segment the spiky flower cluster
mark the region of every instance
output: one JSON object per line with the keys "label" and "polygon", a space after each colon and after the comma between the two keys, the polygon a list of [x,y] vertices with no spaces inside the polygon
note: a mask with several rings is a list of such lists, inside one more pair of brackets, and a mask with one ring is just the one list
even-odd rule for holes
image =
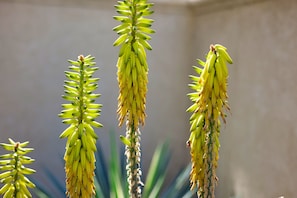
{"label": "spiky flower cluster", "polygon": [[62,104],[63,109],[59,115],[63,119],[63,123],[71,125],[60,134],[60,138],[67,138],[66,149],[64,157],[65,162],[66,182],[66,195],[69,197],[91,197],[95,193],[94,178],[95,161],[96,141],[98,137],[93,128],[94,127],[101,127],[102,125],[94,120],[100,115],[101,104],[95,104],[95,99],[99,97],[99,94],[94,94],[93,92],[98,87],[97,83],[99,79],[91,76],[99,68],[95,67],[94,57],[89,55],[85,57],[80,55],[77,61],[68,61],[72,65],[68,68],[72,71],[66,71],[65,74],[68,80],[66,80],[64,85],[65,91],[64,99],[69,101],[69,104]]}
{"label": "spiky flower cluster", "polygon": [[113,29],[115,31],[121,36],[114,42],[114,46],[121,46],[117,63],[118,71],[117,71],[119,87],[118,108],[117,112],[119,117],[119,125],[121,126],[124,122],[126,120],[127,129],[125,138],[122,137],[123,142],[126,144],[127,170],[130,197],[140,197],[141,193],[141,186],[140,153],[140,137],[139,124],[144,125],[146,116],[145,111],[148,76],[148,66],[146,58],[146,49],[151,50],[152,48],[147,41],[151,39],[150,34],[155,32],[150,28],[153,22],[152,19],[144,18],[154,13],[150,9],[153,4],[147,3],[147,0],[125,0],[121,1],[118,1],[118,5],[115,6],[117,11],[121,16],[115,16],[114,19],[122,23]]}
{"label": "spiky flower cluster", "polygon": [[117,2],[119,4],[115,6],[117,11],[122,16],[115,16],[114,19],[123,22],[112,30],[117,32],[120,36],[114,43],[114,47],[121,45],[117,64],[118,70],[118,79],[120,91],[118,99],[118,105],[119,125],[122,125],[125,119],[134,124],[134,128],[138,128],[138,123],[144,124],[145,120],[145,110],[147,87],[148,77],[147,79],[148,69],[145,49],[151,50],[152,48],[148,42],[146,42],[152,38],[148,35],[155,32],[150,28],[153,22],[153,20],[144,17],[154,13],[150,9],[153,4],[147,3],[147,0],[126,0]]}
{"label": "spiky flower cluster", "polygon": [[232,60],[226,50],[221,44],[211,45],[206,58],[206,63],[198,59],[198,63],[203,67],[194,66],[194,70],[201,76],[190,76],[193,81],[193,83],[189,85],[195,92],[188,94],[189,97],[194,104],[187,109],[188,112],[194,112],[190,118],[191,127],[190,128],[191,135],[187,143],[191,150],[192,168],[190,179],[191,181],[192,189],[198,186],[198,193],[200,198],[213,198],[217,178],[216,175],[216,167],[218,166],[219,150],[220,116],[224,123],[226,122],[226,115],[224,111],[230,109],[227,103],[228,96],[227,93],[227,87],[228,69],[226,63],[227,62],[231,64]]}
{"label": "spiky flower cluster", "polygon": [[29,192],[28,187],[33,188],[36,186],[24,175],[29,175],[35,173],[35,170],[26,167],[23,165],[30,164],[35,161],[35,160],[25,155],[34,150],[33,148],[24,148],[30,143],[27,141],[22,143],[18,142],[14,142],[13,140],[9,138],[9,144],[3,143],[0,144],[4,149],[12,153],[1,155],[0,158],[0,171],[5,171],[0,174],[0,182],[4,184],[2,188],[0,189],[0,193],[4,198],[19,197],[27,198],[32,197],[31,193]]}

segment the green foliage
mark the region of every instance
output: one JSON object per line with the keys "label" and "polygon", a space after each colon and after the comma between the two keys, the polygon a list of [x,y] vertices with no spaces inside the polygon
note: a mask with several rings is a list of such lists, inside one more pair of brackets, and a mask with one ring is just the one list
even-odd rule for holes
{"label": "green foliage", "polygon": [[[188,178],[191,166],[189,166],[179,171],[175,178],[171,181],[167,187],[164,186],[164,182],[168,166],[170,162],[170,154],[168,142],[157,147],[154,153],[145,182],[142,198],[158,197],[163,198],[181,198],[179,197],[190,198],[196,193],[196,188],[194,191],[190,191],[189,181]],[[97,159],[95,172],[96,198],[108,197],[117,198],[129,198],[127,178],[126,180],[125,161],[124,148],[118,149],[115,133],[111,131],[110,136],[110,151],[109,162],[102,151],[100,143],[97,144],[98,150],[96,153],[96,159]],[[36,181],[36,186],[35,193],[41,198],[49,198],[53,197],[50,190],[43,183]],[[54,177],[52,172],[45,170],[50,181],[54,184],[62,196],[65,192],[65,188],[59,180],[55,177]]]}
{"label": "green foliage", "polygon": [[2,197],[6,198],[17,197],[22,197],[26,198],[28,197],[32,197],[30,191],[29,193],[28,187],[33,188],[36,186],[24,175],[29,175],[35,173],[35,170],[25,167],[24,165],[33,163],[35,160],[25,155],[34,150],[35,149],[29,148],[24,148],[30,143],[27,141],[22,143],[18,142],[14,142],[13,140],[9,138],[9,144],[3,143],[0,144],[4,149],[11,153],[5,154],[0,156],[0,171],[5,171],[0,174],[0,182],[4,184],[0,190],[0,194],[5,195]]}

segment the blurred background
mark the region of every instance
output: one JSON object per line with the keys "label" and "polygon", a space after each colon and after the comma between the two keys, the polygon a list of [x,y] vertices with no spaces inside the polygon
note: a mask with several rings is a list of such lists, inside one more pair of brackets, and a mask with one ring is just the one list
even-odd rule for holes
{"label": "blurred background", "polygon": [[[169,169],[170,179],[183,167],[190,162],[189,153],[185,143],[189,135],[189,113],[184,112],[191,104],[186,94],[192,91],[186,85],[191,82],[187,75],[193,74],[192,65],[196,64],[196,58],[204,59],[210,44],[220,43],[228,48],[229,53],[235,62],[229,66],[229,103],[231,107],[226,126],[222,124],[220,157],[218,170],[219,184],[216,190],[217,197],[224,198],[274,198],[282,196],[290,198],[296,195],[297,137],[297,127],[295,123],[297,119],[297,66],[297,22],[297,0],[154,0],[153,28],[156,32],[152,37],[151,43],[153,50],[148,52],[149,76],[146,125],[142,129],[142,160],[144,172],[147,171],[155,146],[169,139],[172,157]],[[95,77],[100,77],[98,93],[103,94],[97,101],[103,105],[102,114],[98,119],[105,127],[96,130],[103,145],[103,152],[108,153],[109,131],[115,131],[118,135],[126,133],[124,128],[119,128],[116,114],[118,90],[116,75],[116,63],[119,48],[111,46],[118,35],[111,29],[119,24],[112,18],[116,13],[114,7],[116,0],[0,0],[0,142],[7,142],[8,136],[17,141],[30,141],[29,146],[36,148],[31,155],[36,161],[33,166],[38,172],[33,176],[45,183],[48,181],[43,171],[45,167],[53,171],[60,180],[64,182],[63,155],[66,141],[59,139],[59,135],[67,126],[62,124],[57,114],[61,111],[63,89],[64,71],[68,69],[67,59],[76,60],[79,54],[95,56],[99,70]]]}

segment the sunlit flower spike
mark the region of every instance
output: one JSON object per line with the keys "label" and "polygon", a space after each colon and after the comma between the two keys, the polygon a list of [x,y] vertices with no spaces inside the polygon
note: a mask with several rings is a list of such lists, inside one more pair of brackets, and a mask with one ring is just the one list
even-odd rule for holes
{"label": "sunlit flower spike", "polygon": [[61,105],[65,109],[58,115],[63,119],[63,123],[70,125],[61,133],[60,138],[67,138],[66,149],[64,157],[65,162],[66,182],[66,193],[67,197],[92,197],[95,193],[94,177],[95,161],[96,141],[98,137],[93,128],[94,127],[102,127],[102,125],[95,120],[100,114],[102,104],[96,104],[94,100],[101,95],[93,93],[98,87],[97,81],[100,79],[92,77],[93,73],[98,69],[93,57],[89,55],[85,57],[81,54],[76,61],[69,60],[70,65],[69,67],[70,71],[66,71],[65,74],[67,78],[64,85],[65,91],[64,99],[71,103]]}
{"label": "sunlit flower spike", "polygon": [[141,183],[140,156],[140,134],[139,125],[144,125],[146,114],[145,115],[148,77],[148,66],[146,58],[146,50],[151,50],[152,48],[148,41],[152,38],[148,35],[155,32],[150,28],[154,20],[145,18],[154,12],[149,9],[154,5],[144,0],[124,0],[119,2],[115,7],[120,16],[115,16],[114,19],[121,22],[121,24],[112,29],[117,32],[119,36],[117,40],[114,42],[114,46],[120,46],[119,56],[117,62],[118,72],[117,72],[119,88],[118,107],[117,111],[119,119],[119,123],[120,127],[126,120],[126,137],[121,136],[121,140],[126,144],[127,168],[127,171],[129,187],[129,193],[131,197],[141,197]]}
{"label": "sunlit flower spike", "polygon": [[190,177],[191,185],[192,190],[193,189],[198,186],[198,194],[199,198],[214,198],[214,190],[217,182],[216,169],[218,165],[219,151],[220,118],[226,124],[226,116],[225,111],[230,109],[227,101],[228,97],[227,92],[228,69],[226,63],[227,62],[231,64],[232,60],[224,46],[218,44],[210,46],[210,50],[206,57],[206,62],[199,60],[198,61],[201,67],[194,66],[194,69],[199,76],[189,76],[194,82],[188,86],[195,91],[187,95],[193,103],[187,110],[188,112],[192,112],[192,116],[190,118],[190,137],[187,144],[190,149],[192,165],[192,169]]}

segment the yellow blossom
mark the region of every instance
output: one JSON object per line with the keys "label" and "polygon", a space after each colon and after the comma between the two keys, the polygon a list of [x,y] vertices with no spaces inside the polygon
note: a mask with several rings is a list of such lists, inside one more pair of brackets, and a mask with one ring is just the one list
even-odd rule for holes
{"label": "yellow blossom", "polygon": [[154,20],[145,18],[153,13],[150,9],[153,4],[147,3],[147,0],[126,0],[117,2],[119,3],[115,6],[117,11],[122,16],[115,16],[114,19],[120,21],[120,25],[116,26],[113,30],[117,32],[119,35],[118,39],[114,42],[114,46],[121,46],[117,63],[118,70],[117,74],[119,87],[118,106],[117,112],[119,119],[119,127],[126,121],[127,130],[125,138],[121,138],[126,147],[127,164],[126,168],[127,172],[129,188],[129,194],[131,198],[140,197],[141,193],[141,185],[142,183],[140,178],[141,174],[140,165],[140,135],[139,124],[144,126],[146,114],[145,115],[148,77],[148,66],[146,58],[146,49],[151,50],[152,48],[148,42],[152,38],[148,35],[156,32],[150,28]]}
{"label": "yellow blossom", "polygon": [[34,150],[33,148],[25,148],[30,143],[27,141],[22,143],[16,142],[9,138],[9,144],[3,143],[0,144],[5,150],[10,151],[10,153],[1,155],[0,158],[0,170],[5,172],[0,173],[0,182],[4,184],[0,190],[0,193],[4,198],[9,197],[21,197],[28,198],[32,197],[31,193],[29,192],[28,188],[35,188],[35,184],[30,181],[26,176],[27,175],[35,173],[36,171],[32,169],[24,166],[27,164],[30,164],[36,160],[24,155]]}
{"label": "yellow blossom", "polygon": [[70,102],[70,104],[64,104],[61,106],[65,109],[58,115],[63,119],[63,123],[68,124],[70,126],[61,133],[60,138],[67,138],[66,149],[64,157],[65,162],[66,182],[66,196],[71,198],[82,197],[92,197],[95,193],[94,177],[95,163],[96,139],[99,138],[92,127],[101,127],[102,125],[94,120],[99,116],[101,104],[95,104],[94,101],[101,95],[92,93],[97,87],[98,78],[93,78],[92,74],[99,68],[95,67],[94,57],[89,55],[85,57],[80,55],[76,61],[68,61],[72,65],[68,67],[71,71],[64,72],[67,78],[64,85],[65,91],[65,95],[62,97]]}
{"label": "yellow blossom", "polygon": [[190,76],[193,81],[193,83],[189,85],[195,92],[188,94],[188,95],[193,104],[186,110],[193,113],[190,119],[190,130],[191,134],[187,144],[190,148],[192,167],[190,178],[192,189],[198,186],[198,195],[202,198],[214,198],[214,189],[217,181],[216,170],[218,163],[220,142],[219,144],[220,122],[220,117],[225,124],[226,118],[225,109],[229,110],[227,90],[228,69],[226,63],[227,62],[231,64],[232,60],[226,50],[224,46],[217,44],[211,46],[206,58],[206,63],[199,59],[198,62],[202,67],[194,66],[194,70],[201,76]]}

